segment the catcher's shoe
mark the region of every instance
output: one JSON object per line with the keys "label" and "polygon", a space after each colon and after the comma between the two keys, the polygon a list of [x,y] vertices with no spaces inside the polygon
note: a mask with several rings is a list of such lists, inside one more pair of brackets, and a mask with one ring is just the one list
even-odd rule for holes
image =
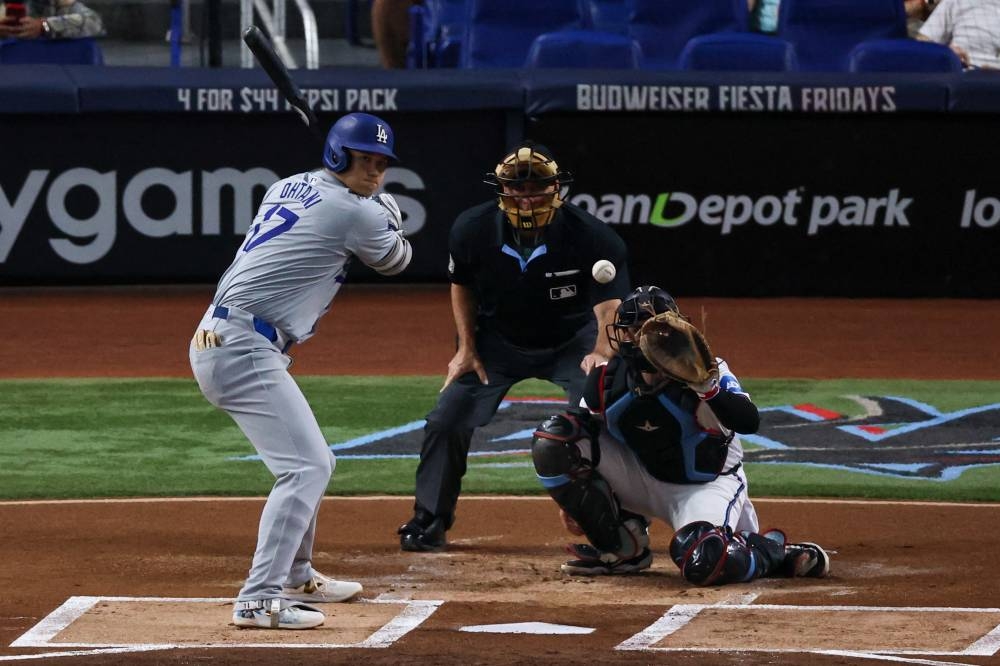
{"label": "catcher's shoe", "polygon": [[439,552],[445,549],[447,543],[446,539],[447,523],[443,517],[434,517],[428,524],[420,520],[430,514],[416,516],[398,529],[401,550],[412,552]]}
{"label": "catcher's shoe", "polygon": [[817,544],[808,542],[785,545],[785,565],[791,572],[792,576],[823,578],[829,573],[830,561],[828,554]]}
{"label": "catcher's shoe", "polygon": [[649,548],[645,548],[636,556],[626,559],[620,558],[614,554],[601,552],[589,544],[573,544],[566,547],[567,552],[576,557],[562,565],[561,570],[568,575],[588,576],[613,575],[634,573],[650,568],[652,561],[652,553]]}
{"label": "catcher's shoe", "polygon": [[275,598],[274,599],[247,601],[236,601],[233,616],[233,624],[241,628],[288,629],[294,630],[311,629],[324,623],[325,616],[319,609],[300,603]]}
{"label": "catcher's shoe", "polygon": [[363,588],[361,584],[356,582],[336,580],[318,572],[314,571],[312,577],[302,585],[296,586],[287,586],[283,588],[282,593],[286,598],[295,601],[318,603],[331,603],[347,601],[361,592]]}

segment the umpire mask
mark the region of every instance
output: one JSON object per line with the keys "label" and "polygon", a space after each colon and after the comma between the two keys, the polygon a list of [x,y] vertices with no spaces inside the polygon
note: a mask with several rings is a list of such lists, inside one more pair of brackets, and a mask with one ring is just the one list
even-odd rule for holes
{"label": "umpire mask", "polygon": [[526,141],[503,158],[492,173],[487,173],[484,182],[495,186],[498,197],[498,204],[515,231],[519,243],[523,234],[533,236],[551,222],[556,210],[562,203],[558,187],[572,182],[572,174],[561,170],[546,147]]}

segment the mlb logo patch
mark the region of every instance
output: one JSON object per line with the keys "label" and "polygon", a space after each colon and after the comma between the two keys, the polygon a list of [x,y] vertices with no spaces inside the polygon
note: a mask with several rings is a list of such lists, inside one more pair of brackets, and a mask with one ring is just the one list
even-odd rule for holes
{"label": "mlb logo patch", "polygon": [[562,300],[575,297],[577,294],[577,289],[576,285],[567,285],[565,286],[554,287],[550,289],[550,300]]}

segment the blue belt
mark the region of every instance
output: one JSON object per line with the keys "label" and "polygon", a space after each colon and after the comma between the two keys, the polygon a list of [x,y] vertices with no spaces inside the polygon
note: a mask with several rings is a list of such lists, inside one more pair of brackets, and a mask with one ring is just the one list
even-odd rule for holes
{"label": "blue belt", "polygon": [[[252,319],[254,330],[272,342],[277,342],[278,338],[278,331],[272,324],[254,315]],[[215,306],[211,317],[228,320],[229,316],[229,308],[224,306]],[[290,340],[283,351],[285,351],[292,345]]]}

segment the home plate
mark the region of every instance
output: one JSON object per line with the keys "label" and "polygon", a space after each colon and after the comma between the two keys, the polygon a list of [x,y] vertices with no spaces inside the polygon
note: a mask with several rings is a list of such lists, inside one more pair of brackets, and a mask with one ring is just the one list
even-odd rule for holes
{"label": "home plate", "polygon": [[523,622],[515,623],[464,626],[459,630],[465,632],[488,633],[540,634],[546,635],[567,634],[589,634],[593,632],[594,628],[565,625],[542,622]]}

